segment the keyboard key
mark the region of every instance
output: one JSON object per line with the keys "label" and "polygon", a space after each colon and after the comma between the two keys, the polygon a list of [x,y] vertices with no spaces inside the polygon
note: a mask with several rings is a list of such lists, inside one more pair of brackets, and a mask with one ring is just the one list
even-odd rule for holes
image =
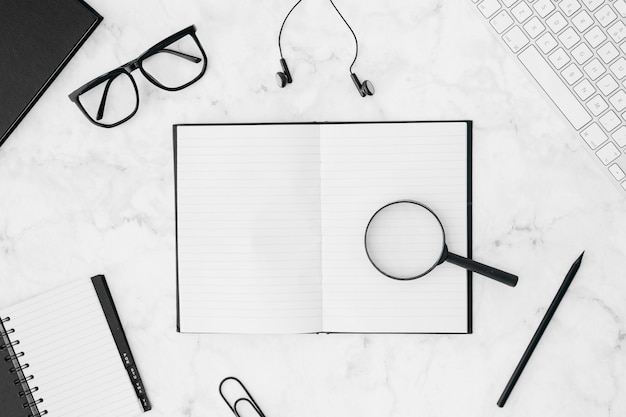
{"label": "keyboard key", "polygon": [[607,136],[598,125],[597,123],[592,123],[591,125],[581,132],[581,136],[592,150],[595,149],[606,141],[608,138]]}
{"label": "keyboard key", "polygon": [[606,4],[601,8],[594,14],[596,18],[603,27],[606,27],[618,17],[608,4]]}
{"label": "keyboard key", "polygon": [[501,7],[499,2],[497,1],[499,0],[485,0],[479,4],[478,8],[485,17],[485,18],[489,18]]}
{"label": "keyboard key", "polygon": [[610,74],[607,74],[601,78],[597,83],[599,90],[606,96],[607,96],[617,89],[619,85],[613,78]]}
{"label": "keyboard key", "polygon": [[503,0],[504,5],[508,7],[510,7],[515,4],[518,0]]}
{"label": "keyboard key", "polygon": [[590,11],[593,11],[598,8],[598,7],[604,3],[604,0],[583,0],[583,4],[587,7],[588,7]]}
{"label": "keyboard key", "polygon": [[538,0],[533,6],[533,7],[537,12],[539,16],[543,18],[545,17],[556,8],[551,0]]}
{"label": "keyboard key", "polygon": [[593,24],[593,20],[591,16],[584,9],[573,18],[572,17],[572,22],[577,29],[581,32],[583,32],[587,29]]}
{"label": "keyboard key", "polygon": [[591,111],[594,116],[597,116],[603,112],[608,108],[608,104],[606,102],[600,95],[596,95],[586,104],[587,106]]}
{"label": "keyboard key", "polygon": [[626,190],[626,181],[621,184],[621,185],[624,190]]}
{"label": "keyboard key", "polygon": [[609,132],[613,130],[621,124],[621,121],[617,115],[611,110],[610,110],[598,119],[601,124],[605,129],[605,130]]}
{"label": "keyboard key", "polygon": [[615,140],[619,147],[626,147],[626,126],[623,126],[613,133],[613,139]]}
{"label": "keyboard key", "polygon": [[597,51],[598,56],[606,63],[610,62],[619,56],[619,52],[615,46],[611,42],[607,42],[601,47]]}
{"label": "keyboard key", "polygon": [[581,78],[582,78],[583,74],[580,70],[576,65],[572,63],[563,70],[561,74],[569,85],[573,85],[576,82]]}
{"label": "keyboard key", "polygon": [[561,9],[562,9],[566,16],[571,16],[574,12],[578,11],[581,7],[580,3],[576,0],[563,0],[559,5]]}
{"label": "keyboard key", "polygon": [[609,99],[610,102],[617,111],[621,111],[625,109],[626,109],[626,93],[622,90],[620,90],[610,98]]}
{"label": "keyboard key", "polygon": [[618,12],[619,12],[622,17],[626,18],[626,0],[617,0],[614,2],[614,6]]}
{"label": "keyboard key", "polygon": [[558,36],[561,41],[563,45],[567,49],[569,49],[575,45],[581,39],[580,37],[572,27],[569,27]]}
{"label": "keyboard key", "polygon": [[609,167],[609,171],[617,181],[620,181],[626,177],[626,175],[623,171],[617,164],[614,164]]}
{"label": "keyboard key", "polygon": [[537,41],[537,45],[546,54],[555,48],[558,44],[554,37],[549,33],[546,33],[540,37]]}
{"label": "keyboard key", "polygon": [[626,26],[622,21],[618,21],[608,29],[608,32],[611,37],[615,42],[619,44],[620,42],[626,38]]}
{"label": "keyboard key", "polygon": [[511,9],[511,12],[513,16],[518,22],[522,23],[527,20],[531,15],[532,17],[532,11],[528,5],[524,2],[520,2],[519,4]]}
{"label": "keyboard key", "polygon": [[601,76],[606,70],[599,60],[596,57],[583,67],[584,71],[587,73],[591,80],[595,80]]}
{"label": "keyboard key", "polygon": [[586,79],[582,81],[579,84],[574,87],[574,90],[577,94],[582,100],[586,100],[588,98],[596,91],[592,84],[587,80]]}
{"label": "keyboard key", "polygon": [[622,78],[626,77],[626,59],[622,57],[621,57],[611,65],[610,66],[610,70],[614,73],[617,78],[621,80]]}
{"label": "keyboard key", "polygon": [[587,40],[593,49],[594,48],[598,46],[607,39],[606,35],[604,33],[598,26],[595,26],[584,35]]}
{"label": "keyboard key", "polygon": [[510,47],[513,52],[517,52],[523,48],[523,47],[529,43],[529,40],[519,27],[515,26],[504,35],[503,38],[506,44]]}
{"label": "keyboard key", "polygon": [[566,27],[567,23],[567,21],[560,12],[557,11],[549,17],[546,21],[547,24],[555,34],[559,32]]}
{"label": "keyboard key", "polygon": [[555,67],[556,69],[560,69],[564,67],[570,60],[569,55],[562,49],[564,48],[557,48],[550,56],[549,54],[549,58],[552,63]]}
{"label": "keyboard key", "polygon": [[581,43],[576,47],[572,50],[572,55],[576,61],[580,64],[584,63],[592,57],[593,57],[593,53],[585,43]]}
{"label": "keyboard key", "polygon": [[502,33],[511,26],[514,22],[506,10],[502,10],[495,15],[495,16],[490,22],[498,34]]}
{"label": "keyboard key", "polygon": [[612,162],[620,156],[620,152],[618,148],[611,142],[610,142],[605,145],[600,150],[596,152],[597,155],[604,165],[607,165]]}
{"label": "keyboard key", "polygon": [[591,121],[591,117],[585,109],[552,69],[548,63],[537,49],[532,44],[517,56],[522,63],[536,80],[564,115],[577,130],[581,128]]}
{"label": "keyboard key", "polygon": [[535,38],[541,34],[545,29],[545,27],[537,17],[535,16],[527,22],[524,26],[524,28],[531,38]]}

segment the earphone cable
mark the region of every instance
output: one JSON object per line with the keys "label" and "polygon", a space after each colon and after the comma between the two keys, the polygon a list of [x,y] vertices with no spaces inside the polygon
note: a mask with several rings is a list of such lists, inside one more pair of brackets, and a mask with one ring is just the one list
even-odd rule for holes
{"label": "earphone cable", "polygon": [[[349,68],[349,71],[352,75],[352,69],[358,57],[358,41],[357,37],[355,33],[347,21],[341,13],[333,1],[334,0],[329,0],[331,4],[349,29],[353,36],[355,41],[355,56]],[[281,40],[283,29],[288,18],[293,11],[303,0],[298,0],[294,6],[290,10],[287,14],[281,26],[278,37],[278,42],[279,50],[281,58],[284,58],[282,51]]]}
{"label": "earphone cable", "polygon": [[349,71],[352,75],[352,68],[356,61],[358,56],[358,40],[355,33],[349,24],[341,13],[338,9],[333,1],[334,0],[329,0],[330,2],[337,12],[347,26],[351,32],[354,38],[356,51],[355,52],[355,56],[350,66]]}
{"label": "earphone cable", "polygon": [[302,1],[303,0],[298,0],[297,2],[290,10],[287,14],[282,24],[279,32],[278,41],[279,50],[281,58],[285,58],[283,56],[281,44],[281,38],[283,29],[286,22],[289,16],[292,12]]}

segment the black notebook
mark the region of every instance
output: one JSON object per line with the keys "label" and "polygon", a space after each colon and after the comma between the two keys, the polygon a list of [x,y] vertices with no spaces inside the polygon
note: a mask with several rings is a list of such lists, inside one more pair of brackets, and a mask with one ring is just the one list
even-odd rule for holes
{"label": "black notebook", "polygon": [[364,247],[364,232],[369,219],[384,204],[403,199],[419,200],[437,212],[445,226],[448,246],[452,252],[471,257],[471,121],[447,122],[323,123],[240,125],[175,125],[175,150],[177,230],[178,314],[180,332],[259,333],[353,332],[364,333],[471,333],[471,275],[465,270],[446,263],[426,276],[406,283],[384,277],[369,263]]}
{"label": "black notebook", "polygon": [[100,22],[103,18],[82,0],[2,0],[0,7],[0,145],[4,142],[63,68]]}
{"label": "black notebook", "polygon": [[7,417],[84,417],[97,416],[134,417],[151,408],[104,276],[97,276],[89,280],[82,280],[13,306],[0,309],[0,354],[4,360],[0,360],[0,417]]}

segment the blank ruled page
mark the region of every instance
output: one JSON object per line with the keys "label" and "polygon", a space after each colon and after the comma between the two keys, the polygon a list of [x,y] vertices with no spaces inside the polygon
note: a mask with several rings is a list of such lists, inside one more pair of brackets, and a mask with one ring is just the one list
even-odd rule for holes
{"label": "blank ruled page", "polygon": [[202,126],[178,126],[176,136],[177,240],[180,332],[252,333],[278,333],[315,332],[321,330],[321,250],[319,125],[248,125],[228,126],[206,125]]}
{"label": "blank ruled page", "polygon": [[31,388],[38,387],[38,391],[33,394],[35,399],[43,399],[38,410],[48,410],[47,417],[132,417],[142,415],[143,411],[122,361],[91,280],[85,279],[1,311],[0,316],[10,316],[9,326],[15,330],[11,340],[20,340],[15,350],[25,354],[20,360],[21,365],[28,364],[25,375],[34,375],[33,380],[29,382]]}
{"label": "blank ruled page", "polygon": [[364,247],[364,233],[369,219],[379,208],[393,201],[409,199],[424,203],[436,212],[444,225],[448,246],[451,251],[463,256],[467,254],[468,231],[467,216],[467,123],[420,123],[323,125],[321,129],[322,191],[322,235],[324,331],[333,332],[468,332],[468,287],[466,270],[445,263],[424,277],[416,280],[401,282],[387,278],[374,269],[367,258]]}

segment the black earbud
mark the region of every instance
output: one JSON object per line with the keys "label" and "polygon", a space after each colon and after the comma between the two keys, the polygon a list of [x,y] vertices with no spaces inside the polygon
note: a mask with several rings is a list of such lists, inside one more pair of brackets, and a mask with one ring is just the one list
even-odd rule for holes
{"label": "black earbud", "polygon": [[287,84],[292,83],[292,78],[286,62],[282,57],[280,61],[281,66],[283,70],[282,72],[277,72],[276,75],[276,79],[277,83],[280,88],[284,88]]}
{"label": "black earbud", "polygon": [[357,89],[362,97],[370,96],[374,95],[375,91],[374,86],[372,82],[368,80],[365,80],[361,83],[355,73],[351,73],[351,77]]}

